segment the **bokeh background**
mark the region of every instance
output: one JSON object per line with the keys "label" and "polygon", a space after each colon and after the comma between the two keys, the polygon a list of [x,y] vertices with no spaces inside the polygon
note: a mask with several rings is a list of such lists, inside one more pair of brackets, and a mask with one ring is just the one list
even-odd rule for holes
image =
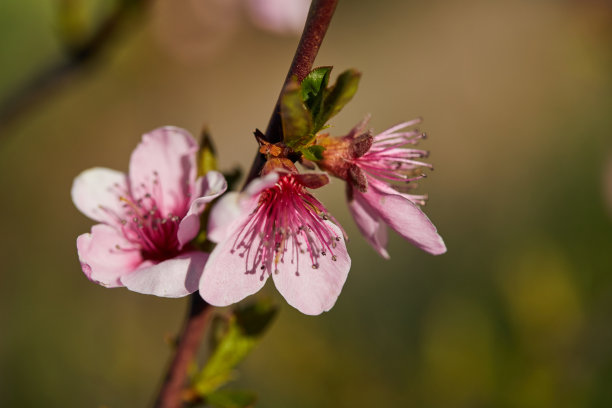
{"label": "bokeh background", "polygon": [[[447,242],[448,254],[432,258],[391,233],[389,261],[381,260],[359,235],[344,202],[342,182],[337,181],[316,194],[348,230],[353,267],[342,294],[332,311],[314,319],[289,308],[269,284],[267,291],[282,306],[278,320],[242,366],[237,386],[258,391],[258,407],[608,407],[612,405],[612,10],[609,1],[456,0],[359,2],[341,0],[316,64],[335,66],[336,73],[354,66],[364,73],[357,97],[333,122],[332,133],[342,135],[368,112],[373,115],[371,125],[378,132],[400,121],[423,115],[430,138],[420,146],[430,150],[435,169],[419,189],[431,196],[426,210]],[[129,155],[142,133],[169,123],[198,133],[205,123],[215,139],[221,168],[248,167],[256,149],[251,131],[265,128],[298,40],[296,35],[278,35],[255,28],[243,11],[215,2],[157,0],[151,9],[136,13],[99,59],[0,130],[0,407],[149,407],[171,353],[164,338],[178,332],[186,306],[186,299],[162,299],[94,285],[81,274],[74,241],[93,224],[73,207],[69,192],[74,176],[93,165],[127,170]],[[0,96],[3,100],[44,67],[65,55],[57,2],[41,0],[1,0],[0,5]],[[113,2],[87,0],[93,23],[107,13]]]}

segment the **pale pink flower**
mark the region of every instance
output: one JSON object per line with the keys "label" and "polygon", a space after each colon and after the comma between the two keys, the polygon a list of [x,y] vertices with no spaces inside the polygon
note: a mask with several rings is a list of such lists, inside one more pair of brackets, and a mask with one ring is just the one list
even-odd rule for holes
{"label": "pale pink flower", "polygon": [[144,135],[141,142],[132,153],[128,174],[105,168],[92,168],[81,173],[74,181],[71,193],[74,204],[83,214],[100,223],[92,227],[91,232],[81,235],[77,238],[78,255],[83,271],[90,280],[106,287],[126,287],[133,291],[167,297],[177,297],[184,296],[197,290],[200,277],[209,254],[192,249],[188,243],[198,234],[200,223],[199,218],[207,203],[226,191],[226,181],[220,173],[212,171],[197,179],[196,156],[198,145],[192,136],[185,130],[173,127],[163,127]]}
{"label": "pale pink flower", "polygon": [[388,239],[387,232],[387,225],[397,232],[404,238],[416,246],[432,254],[437,255],[446,252],[446,246],[434,226],[419,206],[424,204],[428,196],[411,194],[407,192],[416,187],[415,182],[424,177],[423,168],[431,168],[430,164],[419,161],[428,155],[427,151],[404,147],[417,144],[426,135],[416,130],[405,130],[421,121],[419,119],[399,124],[375,136],[364,130],[369,118],[366,118],[346,136],[340,138],[320,137],[320,143],[327,148],[323,154],[325,159],[318,162],[319,166],[334,175],[347,181],[347,196],[350,210],[361,232],[376,251],[385,258],[390,258],[386,248]]}
{"label": "pale pink flower", "polygon": [[217,306],[224,306],[237,302],[261,289],[271,275],[277,289],[291,305],[306,314],[316,315],[329,310],[335,304],[349,271],[351,263],[345,244],[343,231],[318,200],[306,191],[305,187],[317,188],[329,182],[327,176],[318,174],[300,174],[272,172],[263,177],[254,180],[243,193],[227,193],[212,210],[209,222],[209,239],[218,243],[212,252],[200,282],[200,294],[208,302]]}

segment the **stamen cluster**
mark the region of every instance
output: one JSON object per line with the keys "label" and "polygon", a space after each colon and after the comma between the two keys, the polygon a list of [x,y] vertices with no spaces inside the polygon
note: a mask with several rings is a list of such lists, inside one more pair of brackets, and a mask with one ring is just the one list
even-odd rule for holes
{"label": "stamen cluster", "polygon": [[323,222],[331,218],[322,204],[306,191],[304,187],[294,175],[286,173],[281,175],[275,185],[263,191],[259,198],[257,207],[248,221],[240,231],[233,244],[232,253],[237,251],[240,256],[245,258],[248,273],[255,273],[257,265],[262,273],[271,272],[278,273],[278,262],[289,263],[294,266],[296,276],[300,275],[298,257],[307,256],[313,269],[319,268],[321,258],[329,254],[333,262],[337,259],[334,253],[336,242],[341,239],[332,228]]}

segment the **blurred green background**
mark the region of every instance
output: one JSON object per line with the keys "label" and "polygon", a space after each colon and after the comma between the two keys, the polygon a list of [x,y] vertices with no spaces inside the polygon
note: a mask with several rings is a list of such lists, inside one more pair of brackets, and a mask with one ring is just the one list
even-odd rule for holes
{"label": "blurred green background", "polygon": [[[389,262],[381,259],[362,240],[345,206],[343,184],[337,180],[317,194],[348,230],[353,267],[336,307],[319,318],[307,317],[288,306],[269,284],[266,290],[283,306],[278,320],[242,367],[238,385],[259,392],[259,407],[612,407],[612,39],[612,7],[608,1],[352,1],[341,1],[316,63],[343,69],[354,67],[364,72],[357,98],[333,121],[332,134],[343,135],[368,112],[375,132],[420,115],[430,138],[420,146],[430,151],[435,170],[419,189],[431,196],[426,210],[447,242],[448,254],[432,257],[391,234]],[[241,12],[236,16],[218,5],[220,18],[193,2],[158,0],[152,9],[131,21],[93,68],[73,78],[43,102],[0,131],[0,407],[149,407],[171,353],[163,338],[178,331],[186,308],[186,299],[162,299],[118,289],[109,290],[88,282],[79,267],[74,240],[93,224],[73,207],[69,193],[72,180],[81,171],[94,165],[127,170],[128,159],[141,134],[164,124],[184,127],[196,134],[207,124],[217,144],[221,168],[248,167],[256,148],[251,132],[266,125],[297,43],[297,36],[279,36],[254,29]],[[0,7],[0,96],[2,100],[62,53],[55,2],[40,0],[2,0]],[[109,3],[90,0],[92,16],[106,11]]]}

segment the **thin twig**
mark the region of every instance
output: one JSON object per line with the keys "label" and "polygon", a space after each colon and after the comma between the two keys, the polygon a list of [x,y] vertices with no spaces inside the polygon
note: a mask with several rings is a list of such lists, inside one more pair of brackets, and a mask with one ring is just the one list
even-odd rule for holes
{"label": "thin twig", "polygon": [[180,408],[183,404],[183,394],[189,366],[191,364],[203,338],[205,330],[213,310],[211,306],[202,299],[199,293],[193,293],[190,298],[190,308],[179,339],[173,359],[167,371],[161,388],[154,406],[156,408]]}
{"label": "thin twig", "polygon": [[[309,11],[308,18],[294,57],[283,86],[284,87],[291,78],[295,76],[300,83],[312,69],[316,57],[330,23],[336,7],[338,0],[313,0]],[[283,136],[280,112],[280,94],[278,99],[268,125],[265,135],[265,140],[270,143],[276,143],[282,141]],[[245,182],[245,186],[252,180],[258,176],[265,163],[265,156],[259,153],[257,153],[248,176]]]}
{"label": "thin twig", "polygon": [[52,63],[7,97],[0,104],[0,133],[16,122],[25,113],[35,108],[68,83],[79,73],[92,66],[97,57],[105,50],[119,28],[131,13],[135,6],[145,5],[151,0],[125,0],[108,16],[104,20],[90,37],[80,45],[67,48],[65,57],[58,61]]}

